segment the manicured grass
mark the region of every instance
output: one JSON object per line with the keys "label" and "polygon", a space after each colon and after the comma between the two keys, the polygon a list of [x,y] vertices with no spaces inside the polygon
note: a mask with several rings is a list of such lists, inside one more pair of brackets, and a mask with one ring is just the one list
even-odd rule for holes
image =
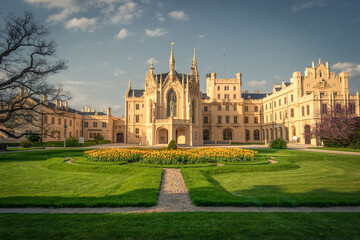
{"label": "manicured grass", "polygon": [[278,163],[274,164],[264,164],[244,166],[226,166],[215,168],[182,169],[183,176],[189,189],[190,196],[194,204],[199,205],[217,206],[217,205],[240,206],[326,206],[349,205],[360,205],[360,175],[358,170],[360,167],[360,160],[358,156],[337,155],[299,151],[289,150],[257,149],[260,157],[269,156],[274,156]]}
{"label": "manicured grass", "polygon": [[360,220],[360,213],[155,213],[151,214],[1,214],[0,239],[6,240],[15,239],[19,240],[24,239],[48,240],[65,239],[107,240],[116,239],[230,239],[357,239],[360,235],[360,229],[357,224]]}
{"label": "manicured grass", "polygon": [[323,147],[311,147],[308,149],[312,149],[327,150],[339,151],[354,152],[360,152],[360,149],[346,148],[339,148]]}
{"label": "manicured grass", "polygon": [[[133,167],[125,165],[115,164],[105,164],[101,165],[86,161],[83,156],[83,150],[51,150],[16,153],[0,154],[0,207],[40,206],[47,207],[73,207],[118,206],[151,206],[156,204],[158,194],[161,180],[162,169]],[[72,157],[75,161],[84,161],[84,164],[64,164],[65,156]]]}
{"label": "manicured grass", "polygon": [[21,147],[19,148],[7,148],[7,151],[22,151],[33,150],[44,149],[44,147],[37,147],[25,148]]}

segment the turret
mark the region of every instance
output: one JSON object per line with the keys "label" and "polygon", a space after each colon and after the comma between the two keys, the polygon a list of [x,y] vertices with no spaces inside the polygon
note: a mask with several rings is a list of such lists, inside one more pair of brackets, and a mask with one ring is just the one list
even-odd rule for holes
{"label": "turret", "polygon": [[170,67],[169,71],[170,75],[174,74],[175,70],[175,62],[173,48],[174,42],[172,42],[171,45],[171,53],[169,61],[169,69]]}

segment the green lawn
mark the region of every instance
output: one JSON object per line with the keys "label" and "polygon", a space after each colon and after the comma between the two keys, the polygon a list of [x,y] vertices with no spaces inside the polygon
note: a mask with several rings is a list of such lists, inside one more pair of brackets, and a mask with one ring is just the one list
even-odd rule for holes
{"label": "green lawn", "polygon": [[7,148],[7,151],[23,151],[32,150],[45,149],[42,147],[32,147],[28,148],[18,147],[16,148]]}
{"label": "green lawn", "polygon": [[360,149],[346,148],[340,148],[324,147],[311,147],[308,149],[312,149],[327,150],[339,151],[354,152],[360,152]]}
{"label": "green lawn", "polygon": [[278,163],[274,164],[270,164],[227,166],[212,168],[182,169],[183,176],[189,189],[190,196],[194,204],[199,205],[217,206],[217,205],[240,206],[326,206],[349,205],[360,205],[360,160],[359,156],[353,156],[307,152],[302,151],[288,150],[257,149],[260,157],[274,156]]}
{"label": "green lawn", "polygon": [[[83,150],[51,150],[14,153],[0,154],[0,207],[40,206],[49,207],[66,207],[125,206],[151,206],[156,204],[161,179],[162,169],[155,168],[133,167],[125,165],[115,164],[99,164],[86,161],[82,154]],[[66,155],[83,164],[67,164],[63,162]]]}
{"label": "green lawn", "polygon": [[4,240],[17,239],[15,240],[28,239],[44,240],[71,239],[101,240],[122,239],[235,239],[353,239],[358,239],[360,235],[360,229],[358,225],[360,218],[360,213],[153,213],[151,214],[1,214],[0,239]]}

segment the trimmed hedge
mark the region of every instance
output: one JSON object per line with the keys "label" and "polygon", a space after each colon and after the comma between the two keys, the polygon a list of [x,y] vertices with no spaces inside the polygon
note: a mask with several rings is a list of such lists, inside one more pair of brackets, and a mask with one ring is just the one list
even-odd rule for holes
{"label": "trimmed hedge", "polygon": [[287,148],[287,144],[285,140],[281,139],[276,139],[272,141],[270,145],[270,148],[277,149],[285,149]]}
{"label": "trimmed hedge", "polygon": [[[104,144],[111,143],[111,141],[109,140],[102,140],[100,141],[88,141],[84,142],[86,143],[80,144],[77,142],[71,141],[67,141],[66,144],[67,147],[80,147],[91,146],[99,144]],[[62,147],[64,146],[64,142],[62,141],[50,141],[48,142],[33,142],[33,146],[36,147],[44,147],[42,146],[49,147]],[[20,143],[4,143],[5,145],[13,147],[20,146]]]}

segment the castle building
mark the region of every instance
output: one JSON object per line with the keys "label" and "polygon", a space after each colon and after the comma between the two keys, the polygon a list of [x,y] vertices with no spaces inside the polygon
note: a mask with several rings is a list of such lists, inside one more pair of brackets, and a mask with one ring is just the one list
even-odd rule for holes
{"label": "castle building", "polygon": [[[30,96],[27,103],[36,107],[36,112],[33,116],[37,120],[31,123],[31,124],[25,121],[14,129],[9,129],[13,134],[18,135],[25,133],[32,133],[41,136],[41,142],[56,141],[64,141],[64,138],[76,137],[75,138],[83,137],[85,141],[89,141],[94,140],[96,135],[99,134],[106,140],[110,140],[112,142],[124,142],[125,123],[124,119],[113,116],[110,107],[108,108],[106,114],[102,108],[99,112],[87,106],[80,111],[68,107],[68,103],[58,100],[54,103],[47,100],[47,96],[43,96],[41,100]],[[2,133],[0,133],[0,142],[5,142],[7,143],[23,141],[26,137],[26,135],[19,139],[13,139]]]}
{"label": "castle building", "polygon": [[165,73],[156,73],[152,62],[145,78],[145,90],[133,89],[130,81],[125,96],[125,142],[146,145],[166,144],[173,139],[179,144],[194,145],[228,143],[263,143],[278,138],[303,144],[320,144],[320,140],[308,134],[321,119],[321,115],[336,105],[349,104],[351,114],[359,116],[359,94],[349,96],[348,72],[342,72],[337,76],[330,70],[328,62],[324,65],[320,59],[316,66],[314,61],[311,67],[306,68],[304,75],[300,72],[294,72],[290,81],[275,85],[271,93],[249,92],[242,90],[242,74],[238,72],[234,78],[217,78],[216,73],[206,74],[206,93],[200,92],[200,80],[195,51],[193,57],[190,74],[179,73],[175,69],[174,47],[172,43],[169,64],[169,71]]}

